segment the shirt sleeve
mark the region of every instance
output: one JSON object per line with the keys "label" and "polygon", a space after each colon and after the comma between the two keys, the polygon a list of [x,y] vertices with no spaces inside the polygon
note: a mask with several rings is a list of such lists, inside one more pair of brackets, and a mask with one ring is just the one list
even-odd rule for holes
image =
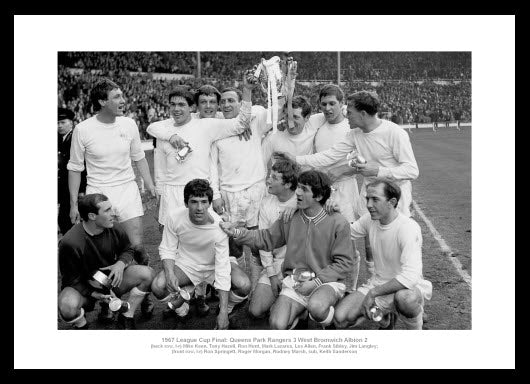
{"label": "shirt sleeve", "polygon": [[175,261],[178,252],[179,240],[174,219],[171,215],[168,219],[163,231],[162,240],[159,246],[159,254],[160,260],[170,259]]}
{"label": "shirt sleeve", "polygon": [[405,130],[398,128],[392,137],[392,148],[393,156],[399,164],[398,166],[392,168],[380,166],[377,177],[382,178],[388,178],[396,180],[413,180],[417,179],[419,172],[418,166],[413,152],[409,137]]}
{"label": "shirt sleeve", "polygon": [[360,217],[359,219],[352,223],[350,223],[350,231],[351,239],[354,240],[359,238],[363,238],[369,235],[368,230],[367,220],[371,220],[369,212]]}
{"label": "shirt sleeve", "polygon": [[210,185],[213,191],[213,201],[221,197],[220,190],[219,170],[218,167],[219,151],[216,142],[212,142],[209,157],[209,166],[211,185]]}
{"label": "shirt sleeve", "polygon": [[142,149],[138,126],[134,120],[130,119],[131,133],[132,138],[130,150],[130,156],[133,161],[139,161],[145,158],[145,153],[143,149]]}
{"label": "shirt sleeve", "polygon": [[268,164],[273,152],[273,144],[272,142],[275,135],[274,133],[267,135],[264,140],[263,138],[262,145],[262,152],[264,164],[264,168],[266,173],[266,178],[267,176]]}
{"label": "shirt sleeve", "polygon": [[211,142],[239,134],[245,130],[250,128],[251,110],[252,103],[243,101],[240,110],[240,111],[237,117],[233,119],[202,119],[198,121],[208,121],[213,127],[209,125],[205,131],[207,135],[209,135]]}
{"label": "shirt sleeve", "polygon": [[259,105],[254,105],[256,106],[252,106],[252,117],[256,122],[256,132],[252,132],[257,134],[261,137],[267,132],[272,129],[272,124],[267,124],[267,111],[264,107]]}
{"label": "shirt sleeve", "polygon": [[70,158],[67,167],[68,170],[77,172],[81,172],[85,170],[85,164],[84,160],[85,154],[85,147],[80,133],[81,129],[78,127],[73,130],[70,153]]}
{"label": "shirt sleeve", "polygon": [[223,233],[219,240],[214,244],[215,256],[215,277],[214,288],[226,291],[230,291],[231,285],[231,269],[229,256],[229,252],[228,237]]}
{"label": "shirt sleeve", "polygon": [[339,142],[329,149],[325,151],[310,155],[296,156],[296,162],[302,166],[307,166],[315,168],[321,168],[335,164],[346,157],[355,147],[353,138],[348,134]]}
{"label": "shirt sleeve", "polygon": [[422,278],[422,239],[421,230],[417,223],[413,223],[402,227],[399,232],[399,237],[398,239],[401,250],[402,249],[400,258],[401,264],[401,272],[394,278],[406,287],[410,289],[417,285]]}
{"label": "shirt sleeve", "polygon": [[152,123],[147,127],[146,131],[152,136],[158,139],[163,140],[169,141],[170,137],[174,134],[175,134],[174,130],[169,126],[162,124]]}
{"label": "shirt sleeve", "polygon": [[286,238],[282,220],[276,220],[270,228],[266,229],[248,230],[244,228],[239,229],[242,231],[241,235],[234,239],[237,244],[244,245],[256,248],[260,250],[271,251],[286,244]]}
{"label": "shirt sleeve", "polygon": [[353,269],[353,257],[354,249],[349,234],[349,224],[345,221],[337,224],[331,251],[331,256],[332,262],[327,266],[318,272],[316,276],[324,283],[327,282],[332,282],[346,279]]}

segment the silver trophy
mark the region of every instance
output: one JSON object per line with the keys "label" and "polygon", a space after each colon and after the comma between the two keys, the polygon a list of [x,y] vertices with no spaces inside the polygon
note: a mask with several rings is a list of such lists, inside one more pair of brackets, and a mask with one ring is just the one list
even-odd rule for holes
{"label": "silver trophy", "polygon": [[292,98],[294,91],[294,84],[296,76],[297,66],[297,62],[291,57],[287,57],[282,60],[278,56],[274,56],[268,60],[262,58],[261,63],[254,66],[252,70],[247,71],[246,77],[248,82],[253,84],[258,83],[262,91],[267,94],[268,106],[267,123],[272,123],[274,133],[277,129],[279,112],[278,103],[278,98],[283,97],[287,97],[288,119],[287,117],[289,128],[294,126],[292,115]]}
{"label": "silver trophy", "polygon": [[355,148],[353,151],[348,154],[346,158],[348,162],[348,165],[353,168],[357,168],[358,163],[359,164],[366,164],[367,162],[365,158],[359,154],[357,150]]}
{"label": "silver trophy", "polygon": [[302,267],[298,268],[295,268],[292,273],[292,277],[295,282],[295,288],[304,282],[311,280],[315,277],[315,273],[310,270],[310,269]]}
{"label": "silver trophy", "polygon": [[186,160],[188,156],[192,151],[191,147],[188,145],[187,145],[182,148],[178,150],[176,155],[175,156],[176,160],[180,163],[182,163]]}

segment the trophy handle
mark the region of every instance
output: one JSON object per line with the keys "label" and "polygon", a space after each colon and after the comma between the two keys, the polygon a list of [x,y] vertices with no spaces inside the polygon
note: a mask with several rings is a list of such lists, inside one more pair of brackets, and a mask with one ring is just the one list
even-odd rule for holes
{"label": "trophy handle", "polygon": [[287,102],[287,117],[289,129],[294,127],[294,123],[292,105],[292,101],[294,93],[296,74],[297,76],[297,62],[293,60],[287,60],[282,68],[285,68],[285,79],[283,87],[282,92],[286,94]]}

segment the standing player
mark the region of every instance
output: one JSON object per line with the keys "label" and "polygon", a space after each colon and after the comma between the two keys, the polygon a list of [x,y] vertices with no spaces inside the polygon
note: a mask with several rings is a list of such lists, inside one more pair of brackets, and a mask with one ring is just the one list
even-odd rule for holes
{"label": "standing player", "polygon": [[[147,161],[141,145],[138,128],[133,119],[124,116],[125,100],[119,85],[108,79],[104,78],[97,82],[91,92],[91,100],[97,114],[78,124],[73,134],[70,159],[67,168],[69,170],[70,216],[72,223],[79,222],[77,201],[81,179],[81,173],[85,168],[86,162],[87,176],[86,193],[103,193],[110,199],[118,222],[122,224],[129,237],[135,252],[135,259],[139,264],[148,265],[149,257],[143,246],[143,226],[142,222],[143,210],[140,194],[131,163],[131,159],[135,162],[148,190],[154,199],[156,196],[155,187],[152,181]],[[153,306],[147,298],[142,305],[142,312],[147,317],[152,316]]]}
{"label": "standing player", "polygon": [[[261,106],[252,106],[250,126],[251,133],[250,140],[244,142],[235,136],[216,141],[212,144],[210,169],[212,174],[212,187],[215,195],[221,197],[213,200],[213,208],[220,215],[226,209],[231,221],[237,222],[249,229],[258,229],[258,213],[260,204],[266,190],[265,183],[266,172],[262,155],[261,143],[263,135],[272,128],[271,124],[267,124],[267,110]],[[241,107],[241,92],[235,88],[225,88],[221,94],[221,108],[225,119],[233,119],[238,115]],[[232,271],[238,274],[244,273],[242,269],[237,266],[237,258],[243,254],[242,248],[229,239],[231,261],[234,267]],[[258,255],[252,255],[251,260],[251,273],[252,287],[257,281],[260,270],[257,261]],[[280,105],[284,104],[279,100]]]}
{"label": "standing player", "polygon": [[[267,167],[270,160],[274,161],[271,157],[274,152],[285,152],[291,154],[292,156],[312,154],[314,137],[318,127],[309,123],[311,115],[311,106],[305,97],[301,96],[295,96],[292,101],[292,108],[294,127],[287,127],[282,131],[278,131],[269,135],[264,139],[262,144],[263,156],[265,167]],[[285,106],[282,113],[285,114]]]}
{"label": "standing player", "polygon": [[219,91],[214,86],[210,85],[202,85],[194,94],[194,102],[197,108],[197,112],[190,113],[192,118],[223,118],[223,114],[218,111],[221,95]]}

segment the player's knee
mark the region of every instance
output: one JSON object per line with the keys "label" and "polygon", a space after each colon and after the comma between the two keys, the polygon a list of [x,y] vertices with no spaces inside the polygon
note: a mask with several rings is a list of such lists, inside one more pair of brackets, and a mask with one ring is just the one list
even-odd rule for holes
{"label": "player's knee", "polygon": [[337,328],[345,328],[347,325],[347,315],[348,313],[347,308],[344,307],[339,304],[335,308],[334,316],[333,320]]}
{"label": "player's knee", "polygon": [[307,308],[312,317],[317,321],[323,321],[328,315],[329,309],[329,305],[319,300],[312,300],[310,299],[308,303],[308,307]]}
{"label": "player's knee", "polygon": [[271,313],[271,315],[269,318],[269,325],[270,329],[275,330],[283,330],[287,329],[288,325],[288,318],[285,316],[281,316],[277,313]]}
{"label": "player's knee", "polygon": [[231,277],[231,289],[239,296],[246,296],[250,293],[252,286],[250,279],[242,270],[237,267],[233,266]]}
{"label": "player's knee", "polygon": [[155,273],[153,269],[151,267],[145,266],[141,266],[141,268],[138,268],[138,276],[141,282],[141,285],[146,285],[144,286],[150,287],[155,277]]}
{"label": "player's knee", "polygon": [[262,307],[261,303],[255,300],[252,300],[249,305],[248,311],[250,316],[253,318],[260,319],[258,318],[263,318],[264,312],[262,309]]}
{"label": "player's knee", "polygon": [[248,276],[244,275],[243,275],[238,278],[238,280],[236,284],[235,283],[234,289],[235,293],[239,295],[240,296],[246,296],[250,293],[252,286],[251,282]]}
{"label": "player's knee", "polygon": [[417,314],[421,304],[420,298],[415,291],[408,289],[404,289],[395,293],[394,300],[397,311],[407,317],[413,317]]}
{"label": "player's knee", "polygon": [[67,320],[74,319],[79,313],[81,305],[79,298],[78,298],[73,295],[64,294],[59,297],[58,304],[60,313],[63,319]]}
{"label": "player's knee", "polygon": [[153,279],[151,285],[151,290],[153,293],[158,299],[162,299],[167,296],[166,289],[166,283],[163,271],[162,271],[156,275]]}

